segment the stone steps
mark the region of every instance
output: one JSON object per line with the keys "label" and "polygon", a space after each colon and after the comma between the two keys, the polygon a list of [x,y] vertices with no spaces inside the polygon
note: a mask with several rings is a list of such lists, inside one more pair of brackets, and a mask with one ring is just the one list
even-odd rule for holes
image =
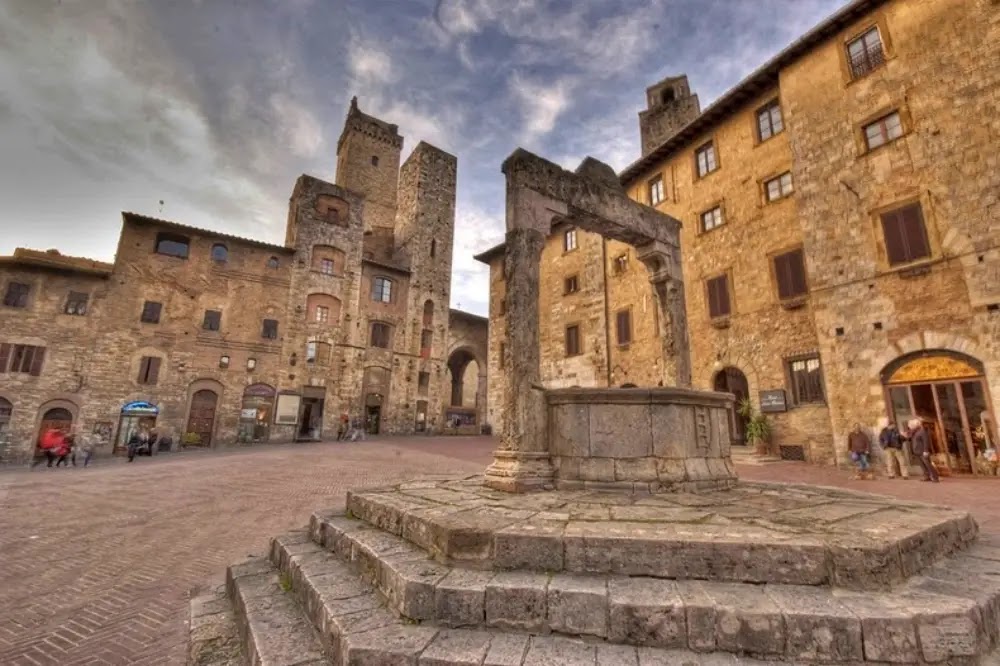
{"label": "stone steps", "polygon": [[190,604],[190,638],[188,662],[192,666],[235,666],[243,664],[239,646],[239,636],[233,608],[226,594],[226,588],[223,583],[203,593],[193,595]]}

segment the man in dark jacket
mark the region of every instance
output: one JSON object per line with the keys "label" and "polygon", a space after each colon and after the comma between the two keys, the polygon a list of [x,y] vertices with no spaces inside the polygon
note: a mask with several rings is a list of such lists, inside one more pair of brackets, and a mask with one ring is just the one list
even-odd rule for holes
{"label": "man in dark jacket", "polygon": [[868,435],[863,431],[860,423],[856,423],[853,430],[849,433],[847,445],[849,454],[852,460],[856,463],[858,471],[854,478],[859,479],[872,479],[869,462],[871,445]]}
{"label": "man in dark jacket", "polygon": [[931,453],[929,436],[921,420],[917,419],[913,419],[908,424],[910,429],[909,436],[911,444],[911,451],[918,459],[923,469],[925,477],[923,481],[939,482],[938,474],[930,458]]}
{"label": "man in dark jacket", "polygon": [[879,436],[879,442],[885,455],[888,478],[892,479],[896,477],[896,467],[898,466],[899,472],[904,480],[909,479],[909,471],[903,447],[903,438],[895,422],[890,421],[882,430]]}

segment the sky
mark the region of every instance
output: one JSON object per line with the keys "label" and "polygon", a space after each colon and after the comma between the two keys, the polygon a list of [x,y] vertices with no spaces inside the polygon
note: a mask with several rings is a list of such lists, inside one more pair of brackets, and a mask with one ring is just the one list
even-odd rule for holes
{"label": "sky", "polygon": [[112,261],[124,210],[276,243],[283,242],[288,200],[296,178],[303,173],[334,181],[336,144],[352,96],[358,95],[361,110],[398,125],[405,138],[404,157],[422,139],[458,156],[459,165],[451,306],[485,315],[488,303],[488,269],[471,257],[503,240],[504,181],[499,165],[519,145],[573,170],[587,154],[621,169],[640,156],[637,113],[644,107],[645,88],[665,77],[685,73],[703,108],[806,31],[845,4],[843,0],[0,0],[0,255],[25,246]]}

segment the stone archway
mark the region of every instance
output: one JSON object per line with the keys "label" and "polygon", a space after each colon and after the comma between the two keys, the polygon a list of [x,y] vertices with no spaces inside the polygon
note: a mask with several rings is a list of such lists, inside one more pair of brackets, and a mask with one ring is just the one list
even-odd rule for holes
{"label": "stone archway", "polygon": [[740,407],[744,400],[749,399],[749,383],[746,375],[738,368],[731,366],[727,366],[718,371],[713,379],[713,390],[733,394],[735,398],[734,407],[730,412],[730,436],[733,445],[746,445],[746,439],[745,435],[747,420],[740,412]]}
{"label": "stone archway", "polygon": [[475,372],[476,382],[478,382],[479,366],[473,353],[468,348],[461,348],[451,353],[447,363],[451,380],[449,406],[462,407],[475,406],[478,392],[478,386],[473,384],[476,388],[472,396],[472,401],[469,405],[468,384],[466,375],[471,372]]}
{"label": "stone archway", "polygon": [[55,399],[44,403],[39,407],[34,439],[36,445],[43,432],[52,426],[63,429],[69,432],[78,419],[79,407],[75,402],[63,399]]}

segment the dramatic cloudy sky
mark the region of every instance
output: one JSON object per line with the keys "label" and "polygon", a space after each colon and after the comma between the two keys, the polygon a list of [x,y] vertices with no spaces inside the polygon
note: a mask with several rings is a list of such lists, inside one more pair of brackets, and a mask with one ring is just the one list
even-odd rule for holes
{"label": "dramatic cloudy sky", "polygon": [[452,305],[484,314],[488,298],[485,268],[470,257],[502,239],[503,182],[498,165],[518,144],[572,168],[588,153],[620,169],[639,156],[637,113],[644,103],[644,87],[670,74],[687,73],[704,106],[846,1],[831,0],[0,0],[0,255],[23,245],[112,260],[123,209],[281,243],[288,195],[301,172],[333,180],[337,139],[351,95],[358,95],[362,109],[399,125],[409,151],[421,138],[459,156],[459,189]]}

